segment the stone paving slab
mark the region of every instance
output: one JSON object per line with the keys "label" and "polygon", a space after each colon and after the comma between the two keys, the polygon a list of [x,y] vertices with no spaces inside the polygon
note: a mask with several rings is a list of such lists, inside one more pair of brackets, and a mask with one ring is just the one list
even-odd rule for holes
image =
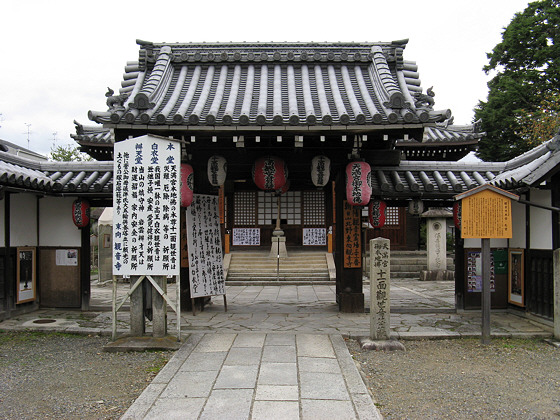
{"label": "stone paving slab", "polygon": [[[170,369],[164,368],[124,415],[123,419],[189,418],[196,419],[279,419],[283,420],[331,418],[350,419],[381,419],[379,412],[371,399],[341,336],[308,334],[299,335],[270,333],[254,335],[250,333],[232,334],[210,334],[190,336],[169,362]],[[262,359],[265,354],[271,354],[266,348],[291,347],[290,353],[299,356],[293,363],[269,362]],[[259,357],[255,357],[251,365],[226,365],[232,351],[252,351],[258,349]],[[189,366],[201,362],[200,356],[214,355],[212,362],[205,365],[209,370]],[[236,347],[234,343],[241,344],[251,343],[253,347]],[[317,357],[308,357],[309,351],[318,351]],[[317,359],[328,360],[327,364],[316,363]],[[215,364],[220,360],[225,361],[219,367]],[[327,367],[331,367],[330,372],[325,371]],[[355,381],[359,378],[361,385]]]}

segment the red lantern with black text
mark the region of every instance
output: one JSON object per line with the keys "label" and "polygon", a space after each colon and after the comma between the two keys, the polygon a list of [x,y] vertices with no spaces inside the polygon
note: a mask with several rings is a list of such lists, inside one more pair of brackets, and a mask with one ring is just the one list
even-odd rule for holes
{"label": "red lantern with black text", "polygon": [[194,181],[194,177],[193,170],[192,166],[188,164],[181,164],[181,171],[180,175],[181,183],[181,207],[186,207],[190,206],[193,200]]}
{"label": "red lantern with black text", "polygon": [[462,205],[461,201],[458,201],[454,203],[453,210],[453,216],[455,227],[460,230],[461,229],[462,221]]}
{"label": "red lantern with black text", "polygon": [[356,206],[367,206],[370,200],[372,191],[371,174],[371,169],[369,163],[358,161],[349,163],[346,168],[346,197],[349,204]]}
{"label": "red lantern with black text", "polygon": [[269,191],[275,191],[281,189],[286,184],[288,176],[287,166],[284,161],[280,158],[272,156],[258,158],[253,167],[253,179],[257,187],[262,190]]}
{"label": "red lantern with black text", "polygon": [[79,228],[83,228],[89,225],[90,217],[90,206],[88,201],[78,198],[73,202],[72,209],[72,215],[74,224]]}
{"label": "red lantern with black text", "polygon": [[387,206],[385,201],[379,200],[371,200],[368,206],[368,213],[370,225],[374,228],[380,228],[385,225],[386,217],[386,208]]}

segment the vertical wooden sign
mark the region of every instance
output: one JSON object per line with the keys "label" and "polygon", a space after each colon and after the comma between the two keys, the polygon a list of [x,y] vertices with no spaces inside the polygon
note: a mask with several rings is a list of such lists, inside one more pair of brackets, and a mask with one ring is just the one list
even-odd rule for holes
{"label": "vertical wooden sign", "polygon": [[344,268],[361,268],[361,208],[350,205],[345,199],[343,202],[343,222],[342,233],[344,236]]}

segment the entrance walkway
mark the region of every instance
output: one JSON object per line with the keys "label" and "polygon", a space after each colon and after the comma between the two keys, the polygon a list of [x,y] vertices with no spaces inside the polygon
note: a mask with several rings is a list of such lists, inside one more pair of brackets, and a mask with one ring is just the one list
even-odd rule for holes
{"label": "entrance walkway", "polygon": [[[335,300],[334,285],[307,285],[303,286],[227,286],[228,312],[224,312],[223,297],[215,297],[205,311],[195,315],[185,312],[181,314],[183,345],[132,406],[124,418],[131,419],[179,418],[208,419],[312,419],[321,418],[376,419],[380,416],[344,343],[343,336],[360,337],[369,335],[369,314],[339,314]],[[480,311],[457,313],[453,310],[453,282],[425,282],[396,280],[391,283],[391,328],[394,339],[409,339],[479,337],[481,329]],[[92,285],[92,311],[42,309],[0,323],[0,330],[44,330],[86,334],[110,334],[112,319],[110,310],[112,289],[109,285]],[[549,337],[552,333],[551,327],[511,313],[493,311],[491,317],[492,337]],[[118,331],[120,336],[129,333],[129,314],[126,310],[118,313]],[[171,310],[168,314],[168,329],[171,334],[176,334],[176,316]],[[119,296],[127,292],[129,285],[119,285]],[[175,296],[174,285],[169,285],[171,296]]]}

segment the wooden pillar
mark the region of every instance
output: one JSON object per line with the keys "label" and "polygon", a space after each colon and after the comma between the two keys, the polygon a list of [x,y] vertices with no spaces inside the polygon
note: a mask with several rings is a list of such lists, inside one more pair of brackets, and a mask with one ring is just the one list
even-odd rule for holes
{"label": "wooden pillar", "polygon": [[[364,313],[363,274],[363,270],[361,266],[361,250],[358,257],[360,267],[345,267],[345,252],[344,241],[346,233],[344,215],[344,202],[346,197],[345,188],[345,176],[342,170],[336,181],[335,192],[336,233],[335,234],[335,254],[334,256],[336,268],[336,293],[340,311],[348,313]],[[361,235],[357,234],[361,245]],[[358,227],[358,233],[361,233],[361,227]],[[361,211],[357,207],[356,211]]]}
{"label": "wooden pillar", "polygon": [[91,262],[90,230],[90,225],[80,229],[81,233],[81,245],[80,262],[81,306],[82,311],[86,311],[89,310],[91,284],[90,286]]}
{"label": "wooden pillar", "polygon": [[465,278],[465,262],[464,239],[461,238],[461,232],[457,227],[455,230],[455,309],[465,309],[465,295],[466,291]]}
{"label": "wooden pillar", "polygon": [[[167,335],[167,308],[166,303],[163,297],[156,290],[152,290],[152,295],[153,326],[153,338],[164,337]],[[165,276],[154,276],[155,282],[160,286],[164,293],[168,292],[167,291],[167,280]]]}
{"label": "wooden pillar", "polygon": [[[143,336],[145,332],[144,312],[143,293],[143,289],[142,284],[133,291],[130,297],[130,332],[131,336],[136,337]],[[130,287],[132,288],[137,280],[137,277],[130,277]]]}

